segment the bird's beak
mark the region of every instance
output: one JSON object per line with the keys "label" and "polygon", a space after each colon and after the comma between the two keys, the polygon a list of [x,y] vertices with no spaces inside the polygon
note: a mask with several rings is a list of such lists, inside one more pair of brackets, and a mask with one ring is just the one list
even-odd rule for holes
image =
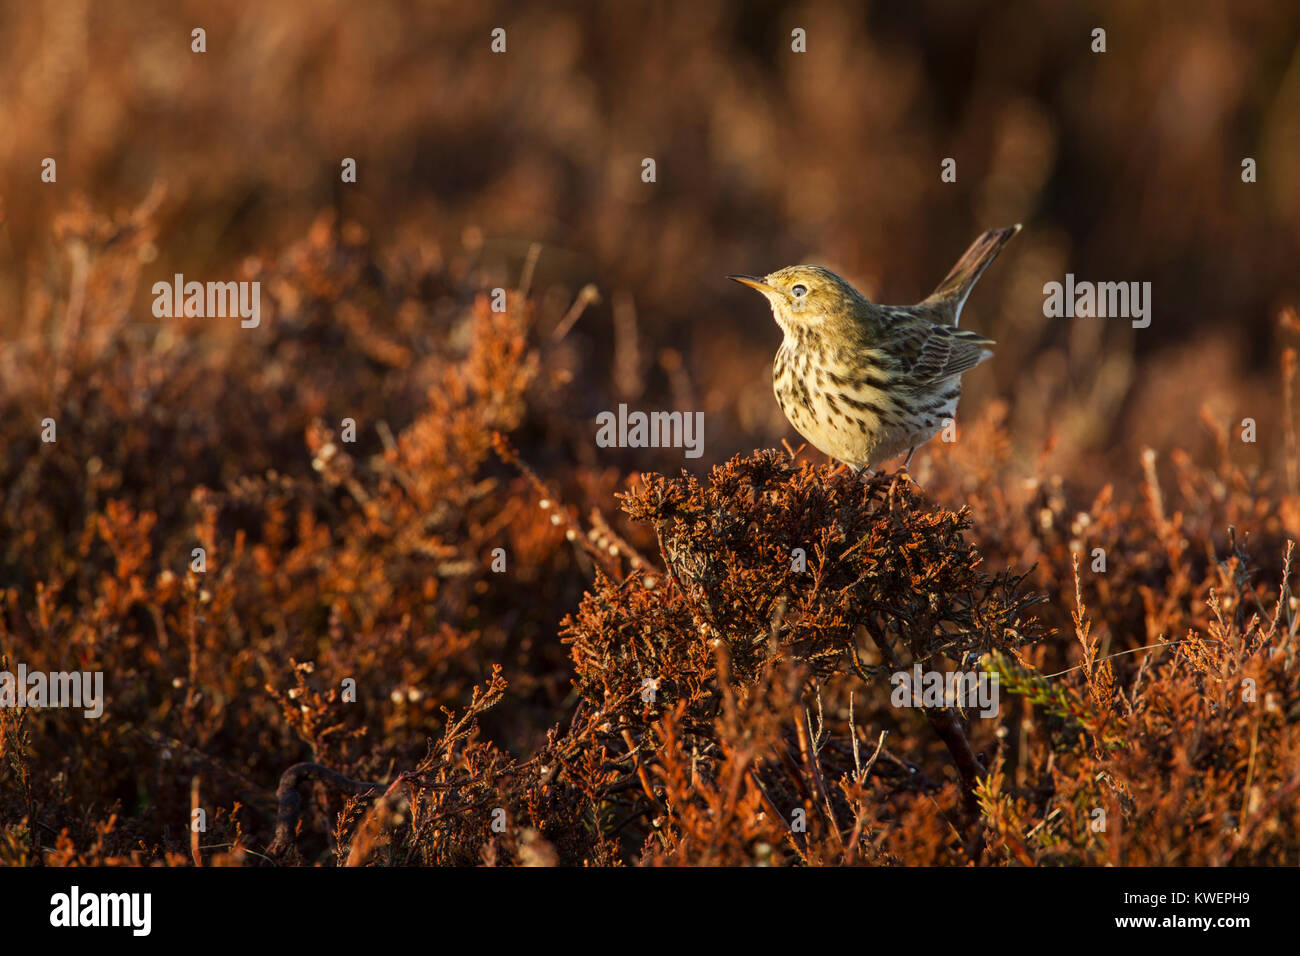
{"label": "bird's beak", "polygon": [[764,281],[764,277],[737,274],[726,277],[763,293],[776,292],[775,288],[769,285]]}

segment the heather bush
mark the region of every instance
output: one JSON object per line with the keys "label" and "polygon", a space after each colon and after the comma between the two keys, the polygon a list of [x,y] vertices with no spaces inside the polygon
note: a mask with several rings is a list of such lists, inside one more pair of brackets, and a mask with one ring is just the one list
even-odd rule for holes
{"label": "heather bush", "polygon": [[[591,372],[579,321],[591,293],[564,299],[513,282],[502,313],[483,291],[502,281],[472,256],[409,240],[378,245],[358,226],[324,214],[300,240],[243,267],[266,284],[269,311],[257,343],[191,318],[149,327],[130,321],[129,290],[141,283],[156,197],[113,218],[77,208],[59,224],[67,278],[54,277],[29,320],[46,332],[0,350],[0,668],[104,671],[107,716],[0,707],[0,862],[226,865],[1282,864],[1300,852],[1296,603],[1289,586],[1297,513],[1294,460],[1284,455],[1275,471],[1237,460],[1222,420],[1204,414],[1211,452],[1146,453],[1102,486],[1013,454],[1003,407],[993,403],[964,425],[960,443],[925,449],[913,475],[860,476],[791,451],[753,450],[692,474],[666,449],[645,451],[657,472],[634,471],[625,451],[594,459],[588,410],[618,401]],[[998,675],[997,714],[944,706],[896,707],[890,677],[913,669]],[[1290,396],[1295,358],[1285,351],[1280,379]],[[38,423],[56,420],[58,442],[41,443]],[[206,831],[190,831],[193,809],[206,811]]]}

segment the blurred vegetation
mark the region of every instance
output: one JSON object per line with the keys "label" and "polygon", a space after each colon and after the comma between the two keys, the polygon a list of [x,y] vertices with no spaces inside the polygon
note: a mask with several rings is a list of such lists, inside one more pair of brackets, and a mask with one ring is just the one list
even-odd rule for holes
{"label": "blurred vegetation", "polygon": [[[1293,863],[1300,848],[1300,683],[1288,544],[1300,528],[1300,475],[1293,418],[1300,196],[1300,9],[1275,3],[1121,5],[737,4],[700,1],[685,11],[652,4],[58,4],[6,8],[0,60],[0,653],[8,666],[105,671],[108,716],[0,708],[0,862],[407,863]],[[966,379],[959,442],[924,447],[908,479],[855,481],[814,454],[775,451],[794,436],[771,395],[770,365],[780,334],[762,306],[722,276],[814,260],[843,273],[879,302],[921,299],[983,227],[1027,224],[974,294],[962,322],[999,340],[996,358]],[[1003,710],[994,720],[889,706],[888,670],[912,663],[999,672]],[[262,282],[262,326],[211,318],[154,319],[150,287],[176,274]],[[618,404],[705,411],[705,451],[596,448],[594,416]],[[1153,283],[1153,323],[1042,317],[1042,284],[1064,277]],[[209,830],[193,841],[187,826],[194,803],[208,810]],[[343,157],[358,159],[358,183],[338,181]],[[1241,183],[1242,157],[1259,161],[1259,183]],[[1089,52],[1093,27],[1108,29],[1108,53]],[[958,183],[939,182],[942,158],[957,158]],[[791,573],[791,548],[806,549],[810,573]],[[38,182],[44,157],[58,160],[58,183]],[[508,288],[506,313],[491,311],[488,290]],[[790,52],[792,28],[808,30],[808,53]],[[207,29],[207,53],[189,52],[193,27]],[[507,29],[508,53],[489,52],[495,26]],[[641,182],[641,158],[656,158],[658,182]],[[192,548],[206,549],[208,571],[189,571]],[[44,418],[57,420],[58,443],[40,442]],[[1258,420],[1258,443],[1240,440],[1245,417]]]}
{"label": "blurred vegetation", "polygon": [[[575,333],[612,391],[706,411],[712,462],[791,434],[771,400],[767,372],[780,336],[761,306],[721,277],[813,260],[847,275],[877,301],[910,302],[925,296],[978,231],[1022,220],[1028,227],[978,289],[963,321],[998,340],[997,358],[967,382],[967,414],[996,394],[1011,401],[1009,428],[1020,452],[1032,458],[1054,434],[1060,467],[1093,480],[1132,472],[1138,450],[1200,443],[1193,415],[1205,403],[1224,424],[1249,415],[1261,422],[1260,452],[1277,447],[1274,391],[1258,374],[1278,345],[1271,317],[1300,295],[1300,9],[1266,0],[1215,4],[893,3],[517,3],[219,4],[71,2],[9,7],[0,36],[0,169],[6,218],[0,238],[0,330],[33,336],[58,318],[31,314],[44,278],[57,268],[50,224],[78,193],[106,213],[137,204],[156,183],[168,186],[146,280],[181,272],[216,279],[300,236],[325,206],[385,239],[411,235],[477,254],[503,285],[517,277],[529,244],[543,243],[534,288],[567,300],[588,281],[605,294]],[[1153,282],[1154,323],[1143,331],[1117,321],[1044,319],[1041,286],[1069,271],[1082,279]],[[151,322],[146,282],[132,301],[136,321]],[[39,184],[40,160],[58,159],[59,184]],[[342,158],[358,159],[359,182],[340,183]],[[190,53],[190,30],[205,27],[208,53]],[[656,158],[658,183],[641,183],[641,158]],[[490,52],[490,30],[507,29],[507,53]],[[1258,183],[1241,182],[1241,159],[1258,160]],[[1092,54],[1090,32],[1105,27],[1109,51]],[[790,52],[793,28],[807,30],[808,53]],[[944,157],[957,159],[957,183],[939,181]],[[576,412],[607,408],[605,395],[591,395]],[[620,362],[608,361],[621,330]]]}

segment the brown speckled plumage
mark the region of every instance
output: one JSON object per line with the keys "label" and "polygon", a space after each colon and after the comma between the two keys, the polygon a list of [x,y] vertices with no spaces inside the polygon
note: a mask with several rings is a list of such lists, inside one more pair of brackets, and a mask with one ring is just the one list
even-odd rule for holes
{"label": "brown speckled plumage", "polygon": [[731,276],[765,294],[785,335],[773,365],[773,386],[778,402],[795,428],[818,449],[857,468],[873,467],[931,439],[954,414],[961,394],[961,375],[991,356],[992,339],[957,327],[961,309],[973,285],[1004,244],[1020,230],[1019,226],[986,232],[976,240],[930,297],[914,306],[875,306],[837,274],[816,265],[790,266],[764,277]]}

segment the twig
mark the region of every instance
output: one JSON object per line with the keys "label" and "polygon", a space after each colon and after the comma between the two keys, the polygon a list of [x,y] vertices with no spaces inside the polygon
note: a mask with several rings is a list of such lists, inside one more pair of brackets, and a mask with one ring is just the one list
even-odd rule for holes
{"label": "twig", "polygon": [[557,342],[563,339],[590,304],[599,303],[601,299],[598,289],[593,284],[587,284],[582,289],[564,317],[552,333],[553,340]]}
{"label": "twig", "polygon": [[395,798],[398,788],[406,784],[415,774],[406,772],[399,775],[372,806],[363,819],[352,842],[351,848],[345,866],[350,867],[359,866],[364,863],[383,829],[386,815],[393,810],[396,802]]}
{"label": "twig", "polygon": [[662,818],[666,816],[666,812],[657,798],[638,754],[638,749],[629,731],[625,727],[621,731],[622,738],[629,749],[629,754],[634,760],[636,774],[643,791],[655,809],[656,813]]}
{"label": "twig", "polygon": [[833,833],[843,849],[844,841],[824,784],[819,764],[819,759],[813,747],[813,739],[810,717],[806,708],[800,702],[795,709],[795,720],[797,737],[803,762],[810,772],[815,789],[822,802]]}
{"label": "twig", "polygon": [[521,273],[519,291],[521,298],[527,299],[531,286],[536,266],[542,247],[540,243],[534,242],[529,245]]}
{"label": "twig", "polygon": [[[1191,639],[1185,638],[1173,641],[1160,642],[1111,654],[1093,661],[1096,664],[1118,657],[1147,650],[1186,643]],[[1048,679],[1061,676],[1083,668],[1089,666],[1088,664],[1081,664],[1052,674],[1040,675],[1043,679]],[[1219,641],[1197,638],[1197,643],[1212,644],[1219,644]]]}
{"label": "twig", "polygon": [[200,849],[200,836],[199,831],[195,824],[196,820],[196,815],[200,810],[200,791],[201,779],[200,775],[196,774],[192,777],[191,788],[190,848],[195,867],[201,868],[203,864]]}

